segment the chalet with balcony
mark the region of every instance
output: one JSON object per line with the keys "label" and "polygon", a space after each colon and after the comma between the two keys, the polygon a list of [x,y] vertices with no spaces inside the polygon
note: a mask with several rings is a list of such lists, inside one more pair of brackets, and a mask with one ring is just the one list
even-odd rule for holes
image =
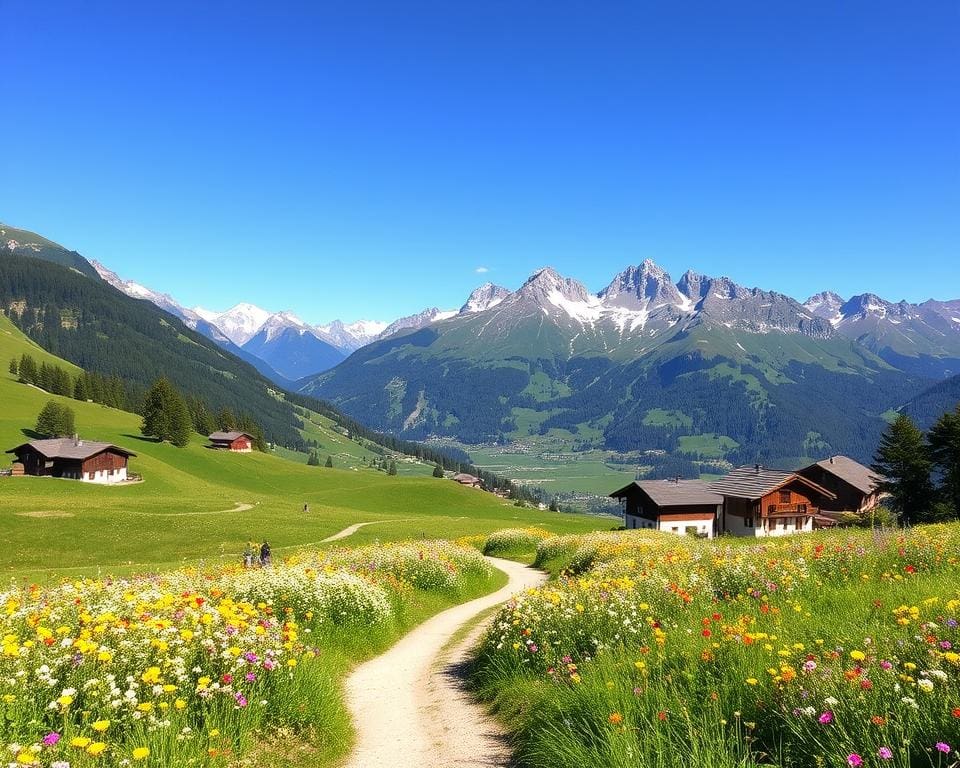
{"label": "chalet with balcony", "polygon": [[724,500],[722,496],[711,490],[706,482],[699,480],[683,480],[678,478],[673,480],[654,480],[636,481],[614,492],[610,496],[621,501],[624,506],[624,524],[627,529],[647,529],[665,531],[680,535],[690,534],[705,538],[713,538],[717,532],[717,522]]}
{"label": "chalet with balcony", "polygon": [[252,451],[254,438],[250,435],[246,433],[237,431],[220,431],[212,433],[208,437],[211,448],[233,452],[247,453]]}
{"label": "chalet with balcony", "polygon": [[79,480],[85,482],[104,484],[120,483],[128,479],[128,459],[137,454],[109,443],[89,441],[74,437],[36,440],[6,451],[16,455],[17,463],[23,471],[15,471],[14,475],[21,474]]}
{"label": "chalet with balcony", "polygon": [[884,494],[877,488],[883,478],[867,467],[846,456],[838,455],[815,463],[798,471],[799,474],[834,493],[836,497],[833,501],[824,504],[823,511],[829,516],[834,516],[844,512],[863,514],[878,506]]}
{"label": "chalet with balcony", "polygon": [[778,536],[813,530],[815,521],[825,506],[834,504],[838,498],[835,493],[797,472],[767,469],[756,465],[738,468],[708,486],[710,490],[723,498],[719,521],[719,530],[735,535],[755,537]]}

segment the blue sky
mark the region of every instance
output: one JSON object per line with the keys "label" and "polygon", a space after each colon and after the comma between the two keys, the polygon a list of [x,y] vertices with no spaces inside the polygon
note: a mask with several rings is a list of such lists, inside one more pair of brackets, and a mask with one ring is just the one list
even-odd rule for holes
{"label": "blue sky", "polygon": [[453,308],[484,278],[515,288],[535,268],[548,264],[598,290],[622,267],[652,257],[678,278],[687,267],[799,296],[830,287],[845,295],[870,290],[891,299],[960,298],[960,46],[960,3],[952,2],[563,2],[244,2],[80,3],[6,0],[0,28],[3,168],[0,221],[35,230],[181,301],[220,309],[244,299],[274,310],[290,308],[309,321],[397,316],[432,304]]}

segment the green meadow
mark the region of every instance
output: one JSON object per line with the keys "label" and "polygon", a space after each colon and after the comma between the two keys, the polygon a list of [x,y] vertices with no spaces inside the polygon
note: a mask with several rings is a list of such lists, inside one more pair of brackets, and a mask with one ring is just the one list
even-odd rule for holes
{"label": "green meadow", "polygon": [[[325,445],[320,456],[333,455],[337,468],[307,467],[303,455],[231,454],[209,450],[198,434],[185,449],[141,438],[138,415],[57,396],[17,382],[7,371],[8,360],[29,351],[38,360],[68,365],[42,351],[0,315],[0,446],[4,451],[26,441],[40,409],[49,399],[60,400],[75,410],[78,431],[84,438],[114,443],[136,452],[129,469],[143,476],[144,482],[111,488],[48,478],[0,478],[0,573],[9,578],[50,581],[62,576],[120,574],[173,568],[182,565],[238,559],[246,542],[268,540],[278,556],[303,548],[315,548],[325,538],[355,523],[375,521],[349,538],[350,545],[425,537],[450,539],[510,527],[536,525],[558,533],[610,528],[617,519],[561,514],[520,507],[490,494],[460,487],[450,480],[430,478],[426,465],[418,470],[398,456],[399,477],[366,468],[362,460],[373,457],[368,450],[336,432],[331,424],[318,417],[304,431]],[[9,466],[10,456],[3,456],[0,466]]]}

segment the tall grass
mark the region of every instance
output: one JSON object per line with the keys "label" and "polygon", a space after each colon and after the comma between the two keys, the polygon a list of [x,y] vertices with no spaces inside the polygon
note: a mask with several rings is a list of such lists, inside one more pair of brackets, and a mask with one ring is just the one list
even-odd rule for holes
{"label": "tall grass", "polygon": [[953,766],[960,757],[960,635],[960,526],[935,526],[898,534],[836,532],[763,542],[704,542],[648,532],[624,532],[549,539],[540,544],[537,561],[563,572],[542,588],[516,598],[502,610],[479,651],[474,682],[515,731],[523,766],[781,766],[791,768],[830,766]]}

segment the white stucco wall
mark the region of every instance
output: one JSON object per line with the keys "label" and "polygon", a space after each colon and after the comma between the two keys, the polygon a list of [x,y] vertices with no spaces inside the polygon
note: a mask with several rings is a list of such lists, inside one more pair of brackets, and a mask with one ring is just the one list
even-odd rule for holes
{"label": "white stucco wall", "polygon": [[117,470],[111,475],[108,470],[102,470],[95,472],[91,480],[89,473],[84,473],[81,479],[84,482],[99,484],[108,484],[122,482],[127,480],[127,470],[125,467]]}

